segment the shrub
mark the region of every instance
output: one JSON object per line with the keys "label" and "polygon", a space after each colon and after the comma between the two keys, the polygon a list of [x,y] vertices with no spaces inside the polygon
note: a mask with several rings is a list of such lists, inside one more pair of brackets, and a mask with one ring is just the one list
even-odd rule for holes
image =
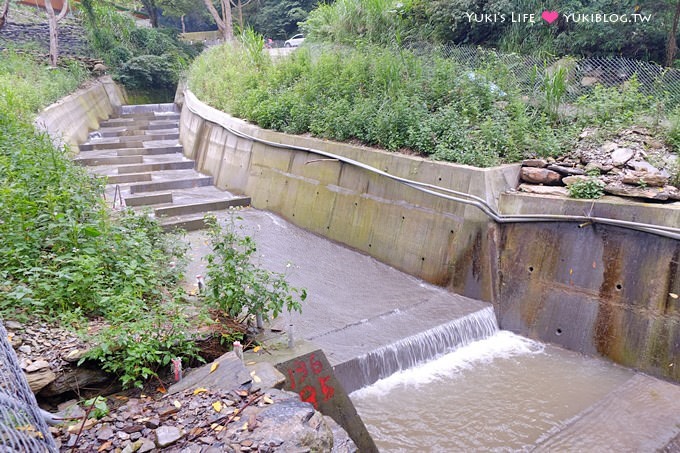
{"label": "shrub", "polygon": [[168,54],[164,54],[160,56],[152,55],[144,55],[133,57],[121,66],[118,74],[118,78],[126,87],[134,89],[154,88],[159,89],[173,89],[177,84],[179,78],[180,66],[174,58]]}
{"label": "shrub", "polygon": [[269,316],[276,318],[284,309],[288,311],[301,311],[301,304],[306,298],[306,290],[291,287],[283,274],[271,272],[258,266],[253,262],[256,246],[252,238],[238,233],[235,221],[241,219],[230,217],[224,229],[214,217],[206,217],[213,252],[206,257],[208,264],[208,290],[206,298],[208,303],[217,307],[233,317],[241,316],[244,312],[249,315],[260,315],[266,320]]}
{"label": "shrub", "polygon": [[601,198],[604,194],[605,183],[596,178],[592,177],[590,178],[578,181],[568,186],[569,197],[583,199],[594,199]]}

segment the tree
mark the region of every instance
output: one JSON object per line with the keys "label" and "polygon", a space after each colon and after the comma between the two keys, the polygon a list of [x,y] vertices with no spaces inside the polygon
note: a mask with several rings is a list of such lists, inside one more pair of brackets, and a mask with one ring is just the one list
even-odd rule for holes
{"label": "tree", "polygon": [[163,17],[172,17],[179,18],[181,23],[182,31],[184,34],[186,31],[185,20],[185,16],[190,15],[198,11],[205,12],[204,8],[197,5],[196,0],[158,0],[158,5],[162,9]]}
{"label": "tree", "polygon": [[147,10],[152,28],[158,28],[158,9],[156,0],[140,0],[145,9]]}
{"label": "tree", "polygon": [[45,6],[47,11],[49,27],[50,49],[50,64],[53,68],[57,66],[58,58],[58,23],[68,14],[69,8],[69,4],[68,0],[65,0],[59,15],[56,15],[52,4],[52,0],[45,0]]}
{"label": "tree", "polygon": [[678,31],[678,27],[680,20],[680,1],[676,1],[675,10],[671,27],[668,36],[666,48],[666,54],[665,65],[669,67],[673,66],[673,65],[677,51],[677,42],[676,38]]}
{"label": "tree", "polygon": [[211,0],[204,0],[205,5],[215,21],[222,36],[225,41],[233,41],[233,29],[231,8],[231,4],[230,0],[220,0],[222,14],[221,16],[214,6]]}
{"label": "tree", "polygon": [[4,0],[4,3],[2,8],[0,11],[0,29],[2,29],[6,21],[9,11],[9,6],[10,0]]}

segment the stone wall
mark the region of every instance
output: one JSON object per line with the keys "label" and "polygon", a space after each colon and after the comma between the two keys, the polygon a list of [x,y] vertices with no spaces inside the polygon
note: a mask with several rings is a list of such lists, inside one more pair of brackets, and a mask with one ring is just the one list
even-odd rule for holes
{"label": "stone wall", "polygon": [[466,296],[493,302],[502,328],[587,353],[597,353],[628,366],[680,381],[680,314],[679,241],[618,227],[569,222],[497,224],[475,207],[435,197],[366,170],[307,151],[294,151],[237,136],[239,132],[268,141],[318,149],[363,162],[390,174],[479,196],[504,214],[554,214],[591,215],[677,227],[680,223],[680,205],[645,205],[611,198],[595,202],[523,195],[511,192],[518,183],[519,164],[486,169],[437,162],[367,148],[263,130],[206,106],[186,90],[179,133],[187,156],[196,160],[200,170],[213,176],[219,187],[251,196],[254,207],[273,211],[304,228],[357,249],[406,272]]}
{"label": "stone wall", "polygon": [[122,88],[115,84],[111,78],[107,76],[101,78],[88,87],[79,90],[43,110],[36,120],[36,125],[50,134],[56,143],[64,143],[70,145],[73,149],[77,149],[78,144],[85,141],[90,131],[98,128],[101,120],[108,118],[119,109],[121,105],[125,103],[125,94]]}

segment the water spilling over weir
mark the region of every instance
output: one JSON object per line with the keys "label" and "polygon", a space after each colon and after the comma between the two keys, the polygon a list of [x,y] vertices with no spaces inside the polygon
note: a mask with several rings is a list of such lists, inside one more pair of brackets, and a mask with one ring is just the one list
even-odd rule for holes
{"label": "water spilling over weir", "polygon": [[[399,371],[408,369],[433,359],[476,341],[484,339],[498,332],[498,325],[492,307],[487,307],[481,310],[474,312],[428,330],[409,336],[398,341],[361,355],[354,359],[336,366],[336,374],[346,391],[350,392],[389,376]],[[399,311],[397,315],[403,314]]]}

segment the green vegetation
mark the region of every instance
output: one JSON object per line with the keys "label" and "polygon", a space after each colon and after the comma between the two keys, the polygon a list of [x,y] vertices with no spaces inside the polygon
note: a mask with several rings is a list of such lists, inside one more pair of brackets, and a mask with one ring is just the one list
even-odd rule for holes
{"label": "green vegetation", "polygon": [[573,198],[586,199],[594,199],[601,198],[604,194],[605,183],[594,177],[588,177],[590,178],[578,181],[568,186],[569,196]]}
{"label": "green vegetation", "polygon": [[265,320],[271,315],[274,319],[284,310],[301,312],[301,304],[306,298],[306,291],[291,287],[283,274],[273,273],[259,267],[253,262],[256,246],[251,237],[239,234],[235,222],[242,219],[232,217],[223,229],[213,216],[207,219],[213,252],[207,256],[208,266],[209,289],[206,296],[206,302],[219,308],[232,317],[237,317],[245,312],[246,315],[261,315]]}
{"label": "green vegetation", "polygon": [[476,72],[466,70],[449,59],[436,56],[420,57],[409,51],[370,46],[355,49],[324,47],[320,52],[301,49],[275,65],[266,60],[254,66],[247,47],[227,45],[211,49],[196,60],[190,71],[189,84],[199,97],[214,106],[268,128],[293,133],[306,133],[337,140],[354,140],[391,150],[409,149],[439,159],[480,166],[487,166],[516,161],[525,156],[550,156],[561,152],[561,137],[556,134],[546,114],[522,100],[511,80],[491,54],[483,68]]}
{"label": "green vegetation", "polygon": [[161,89],[172,90],[176,85],[182,72],[201,49],[178,40],[176,31],[168,28],[138,28],[131,17],[120,14],[110,3],[88,0],[80,2],[85,14],[84,24],[87,31],[87,38],[93,48],[113,71],[114,77],[130,89]]}
{"label": "green vegetation", "polygon": [[73,90],[83,78],[80,68],[50,70],[23,57],[10,53],[0,61],[0,220],[0,313],[1,317],[22,318],[41,316],[75,326],[82,325],[87,317],[102,317],[116,329],[102,332],[99,348],[91,356],[103,362],[104,368],[119,373],[126,384],[139,384],[142,378],[152,375],[164,364],[167,356],[191,356],[185,344],[189,339],[185,330],[163,330],[165,324],[178,325],[184,318],[176,314],[176,307],[181,295],[175,284],[180,276],[176,269],[170,269],[167,263],[183,256],[183,250],[162,233],[157,223],[146,217],[127,212],[114,216],[107,210],[102,197],[103,182],[89,177],[84,170],[70,162],[67,148],[55,148],[48,135],[35,132],[31,119],[37,109]]}

